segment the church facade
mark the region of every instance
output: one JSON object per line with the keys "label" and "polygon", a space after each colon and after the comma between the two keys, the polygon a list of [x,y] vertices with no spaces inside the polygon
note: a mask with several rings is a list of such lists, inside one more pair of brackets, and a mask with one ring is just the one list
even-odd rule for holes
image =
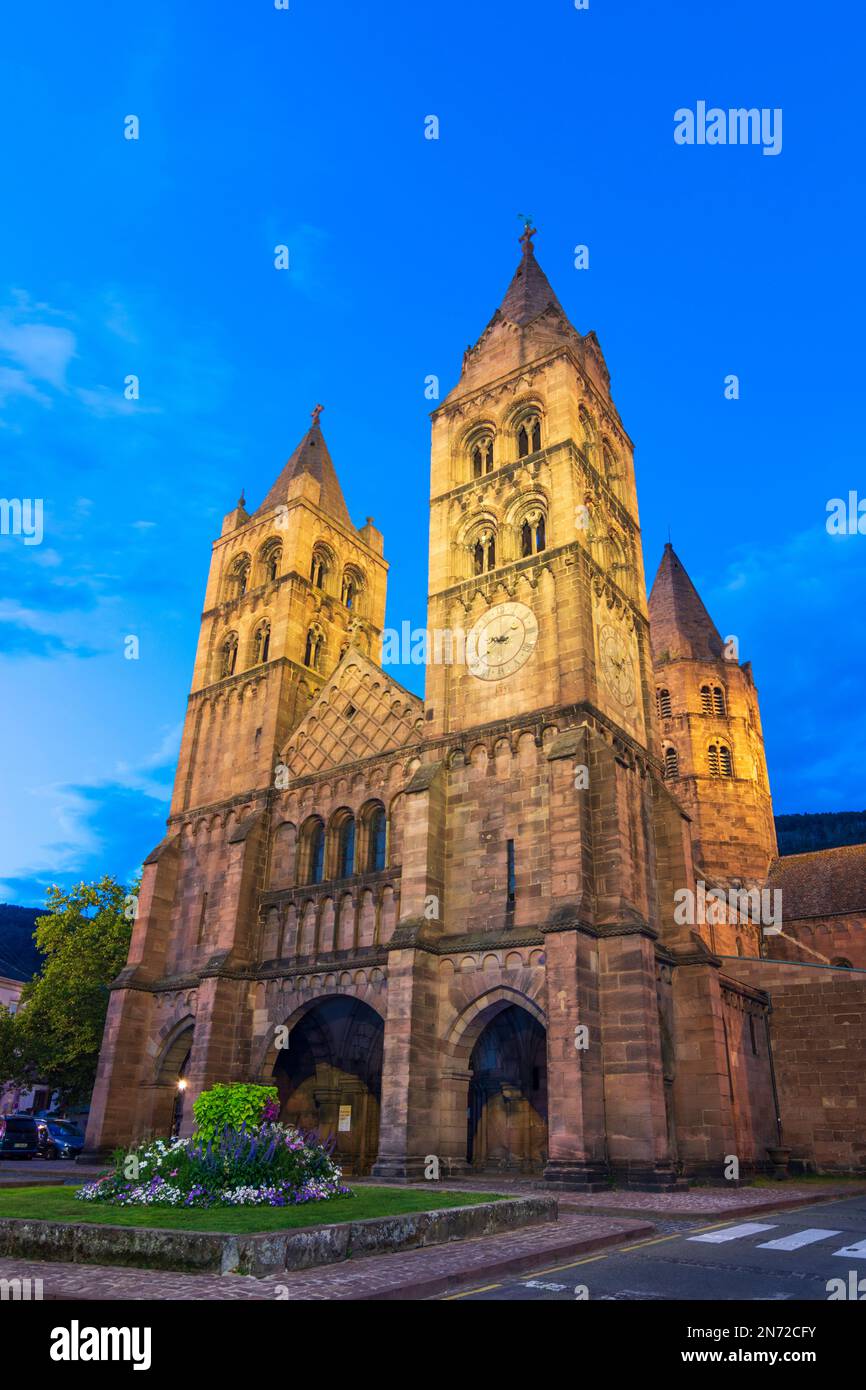
{"label": "church facade", "polygon": [[[167,835],[146,862],[128,964],[113,985],[88,1133],[88,1149],[105,1150],[175,1127],[190,1131],[192,1098],[212,1083],[254,1079],[277,1084],[284,1118],[335,1136],[347,1170],[403,1181],[424,1178],[434,1157],[443,1176],[488,1170],[542,1175],[552,1184],[581,1189],[610,1181],[667,1189],[691,1176],[722,1177],[732,1155],[748,1173],[783,1143],[773,1052],[772,996],[760,975],[768,947],[760,896],[777,854],[757,695],[751,669],[719,634],[673,550],[667,546],[647,604],[632,445],[615,406],[597,337],[574,330],[536,259],[528,228],[519,265],[501,305],[464,360],[460,381],[433,413],[425,700],[400,687],[382,663],[387,569],[383,538],[371,521],[353,526],[316,412],[311,426],[257,511],[238,503],[215,540]],[[734,922],[703,909],[713,887],[747,905]]]}

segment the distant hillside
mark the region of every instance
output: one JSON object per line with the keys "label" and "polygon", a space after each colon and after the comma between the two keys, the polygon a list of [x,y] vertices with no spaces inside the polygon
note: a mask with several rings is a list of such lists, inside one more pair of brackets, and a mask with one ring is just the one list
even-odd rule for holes
{"label": "distant hillside", "polygon": [[866,843],[866,811],[852,812],[814,813],[781,815],[774,817],[780,856],[856,844]]}
{"label": "distant hillside", "polygon": [[42,958],[36,948],[33,936],[36,918],[44,914],[44,910],[4,904],[0,904],[0,976],[27,981],[41,968]]}

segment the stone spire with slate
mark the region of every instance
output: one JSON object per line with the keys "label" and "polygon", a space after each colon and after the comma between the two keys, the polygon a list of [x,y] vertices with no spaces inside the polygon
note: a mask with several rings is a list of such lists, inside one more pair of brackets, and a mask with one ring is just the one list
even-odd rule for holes
{"label": "stone spire with slate", "polygon": [[305,472],[318,482],[321,488],[320,501],[321,508],[344,526],[354,530],[341,488],[321,428],[319,417],[323,408],[317,405],[312,413],[313,423],[290,457],[254,515],[259,516],[287,500],[290,482]]}
{"label": "stone spire with slate", "polygon": [[656,661],[666,657],[717,660],[724,656],[723,642],[706,608],[680,560],[668,541],[648,599],[653,654]]}

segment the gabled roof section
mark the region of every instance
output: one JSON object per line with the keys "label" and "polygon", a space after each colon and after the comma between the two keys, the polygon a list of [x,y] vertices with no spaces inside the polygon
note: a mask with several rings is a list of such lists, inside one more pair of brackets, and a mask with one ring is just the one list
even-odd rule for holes
{"label": "gabled roof section", "polygon": [[699,595],[671,544],[667,543],[649,597],[650,636],[654,659],[682,657],[700,660],[723,658],[724,652],[722,640]]}
{"label": "gabled roof section", "polygon": [[303,777],[417,743],[421,737],[420,722],[423,717],[423,701],[399,685],[371,660],[356,649],[350,649],[282,750],[282,760],[292,778]]}
{"label": "gabled roof section", "polygon": [[350,530],[354,530],[336,473],[317,416],[313,424],[294,451],[255,514],[261,514],[287,501],[289,483],[300,474],[307,473],[319,483],[321,488],[320,507],[328,514]]}

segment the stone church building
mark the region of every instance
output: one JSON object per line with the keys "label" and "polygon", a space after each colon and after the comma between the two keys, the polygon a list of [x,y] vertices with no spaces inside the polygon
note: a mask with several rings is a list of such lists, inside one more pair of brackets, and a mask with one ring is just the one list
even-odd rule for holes
{"label": "stone church building", "polygon": [[[433,413],[425,700],[395,682],[382,660],[387,571],[382,534],[351,521],[315,409],[313,423],[256,511],[237,504],[215,540],[167,834],[146,862],[128,964],[113,985],[88,1133],[90,1151],[192,1126],[191,1099],[214,1082],[253,1080],[277,1084],[284,1118],[335,1136],[347,1170],[397,1180],[421,1179],[434,1155],[444,1176],[482,1170],[543,1175],[550,1183],[582,1189],[610,1180],[664,1189],[688,1176],[720,1177],[730,1155],[747,1171],[768,1165],[768,1150],[787,1144],[806,1166],[864,1167],[866,1139],[843,1095],[866,1071],[862,1029],[846,1075],[834,1075],[810,1122],[802,1120],[800,1073],[815,1074],[815,1054],[786,1069],[776,1035],[777,1017],[802,1020],[801,973],[825,1013],[852,1007],[835,982],[864,995],[866,973],[774,958],[760,897],[778,855],[753,671],[719,634],[675,553],[666,546],[648,605],[631,442],[611,396],[609,373],[596,336],[575,331],[538,263],[527,228],[520,262],[502,303],[464,360],[459,382]],[[747,904],[734,923],[702,908],[714,887]],[[775,999],[795,989],[788,1014]]]}

